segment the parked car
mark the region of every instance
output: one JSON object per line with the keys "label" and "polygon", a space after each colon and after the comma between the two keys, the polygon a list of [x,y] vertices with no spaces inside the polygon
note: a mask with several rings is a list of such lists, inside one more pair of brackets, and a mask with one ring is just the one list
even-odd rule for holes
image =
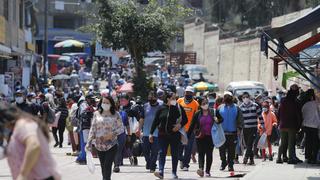
{"label": "parked car", "polygon": [[231,92],[236,96],[242,95],[244,92],[248,92],[251,96],[253,96],[257,94],[262,94],[266,89],[263,83],[254,81],[240,81],[236,82],[232,82],[227,85],[226,90]]}
{"label": "parked car", "polygon": [[208,71],[206,66],[197,64],[187,64],[183,65],[183,72],[188,71],[188,72],[190,79],[195,80],[193,81],[198,81],[200,78],[200,74],[201,72],[203,76],[206,81],[211,80],[211,76],[213,76],[212,74],[210,75]]}

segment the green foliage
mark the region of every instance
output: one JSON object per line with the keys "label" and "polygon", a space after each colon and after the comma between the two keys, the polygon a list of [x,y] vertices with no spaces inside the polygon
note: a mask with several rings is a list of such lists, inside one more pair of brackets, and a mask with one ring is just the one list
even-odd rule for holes
{"label": "green foliage", "polygon": [[182,27],[177,26],[177,21],[181,20],[188,15],[190,11],[182,6],[179,2],[179,0],[167,0],[164,6],[160,6],[156,0],[150,0],[148,5],[137,4],[135,0],[98,0],[98,4],[99,10],[97,15],[98,19],[97,23],[88,28],[97,35],[99,39],[105,47],[111,47],[114,49],[119,49],[123,48],[129,51],[134,62],[136,72],[134,78],[134,88],[136,95],[140,95],[143,99],[147,97],[148,89],[146,74],[144,71],[143,57],[147,52],[158,51],[166,51],[170,46],[170,44],[178,32],[182,31]]}

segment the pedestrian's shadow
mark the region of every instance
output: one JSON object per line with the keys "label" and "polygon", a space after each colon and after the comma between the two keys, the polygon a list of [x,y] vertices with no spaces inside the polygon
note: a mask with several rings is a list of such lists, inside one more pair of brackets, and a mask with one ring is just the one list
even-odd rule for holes
{"label": "pedestrian's shadow", "polygon": [[320,166],[315,164],[299,163],[301,164],[298,164],[294,165],[294,168],[298,168],[313,169],[319,169],[320,171]]}

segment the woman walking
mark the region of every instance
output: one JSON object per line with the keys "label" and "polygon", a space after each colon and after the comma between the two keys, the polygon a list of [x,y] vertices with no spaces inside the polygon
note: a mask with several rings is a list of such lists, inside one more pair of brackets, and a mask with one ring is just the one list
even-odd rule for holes
{"label": "woman walking", "polygon": [[205,176],[204,175],[204,170],[205,158],[206,156],[206,164],[205,173],[206,177],[210,177],[211,176],[210,172],[213,159],[213,158],[212,154],[214,145],[213,144],[211,134],[211,129],[214,123],[218,123],[218,122],[215,116],[215,110],[210,108],[209,107],[209,103],[207,98],[203,98],[199,103],[201,106],[200,110],[196,112],[191,123],[191,124],[189,132],[190,133],[195,130],[196,137],[196,141],[198,150],[199,168],[196,173],[201,177]]}
{"label": "woman walking", "polygon": [[6,149],[6,155],[11,172],[13,180],[27,180],[32,179],[55,180],[60,180],[61,178],[57,171],[56,165],[49,148],[49,134],[47,126],[44,121],[42,121],[28,114],[21,111],[16,107],[8,104],[0,104],[0,142],[6,141],[8,143],[7,147],[2,147]]}
{"label": "woman walking", "polygon": [[[58,147],[61,148],[63,147],[63,137],[66,126],[66,119],[67,119],[69,114],[66,102],[64,98],[60,98],[58,102],[58,109],[57,107],[56,114],[57,112],[61,112],[61,113],[60,117],[58,121],[58,126],[56,127],[52,127],[52,132],[56,143],[55,143],[54,147],[60,146]],[[58,131],[59,137],[58,139],[57,133]]]}
{"label": "woman walking", "polygon": [[122,134],[124,130],[124,126],[123,126],[121,118],[119,114],[116,110],[115,102],[112,97],[103,97],[100,101],[98,106],[98,110],[94,114],[91,127],[89,133],[88,142],[86,148],[88,151],[92,151],[92,146],[94,141],[95,148],[97,149],[102,171],[103,180],[110,180],[111,178],[112,164],[114,161],[117,151],[118,135]]}
{"label": "woman walking", "polygon": [[165,92],[164,103],[161,108],[157,111],[156,115],[151,127],[149,138],[150,143],[154,143],[154,139],[153,135],[157,127],[158,129],[158,140],[160,148],[159,167],[159,172],[154,173],[157,178],[163,179],[164,175],[164,168],[166,160],[166,155],[169,144],[171,149],[172,163],[172,173],[173,179],[178,179],[177,172],[179,145],[181,143],[180,140],[181,135],[180,135],[179,131],[187,122],[187,117],[185,113],[184,109],[177,105],[175,93],[171,92]]}

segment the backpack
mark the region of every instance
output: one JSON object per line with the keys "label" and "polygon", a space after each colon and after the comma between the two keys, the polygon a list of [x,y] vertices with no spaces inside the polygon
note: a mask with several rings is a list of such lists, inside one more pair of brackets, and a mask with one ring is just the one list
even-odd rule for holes
{"label": "backpack", "polygon": [[82,100],[77,103],[77,108],[71,112],[71,118],[70,116],[71,120],[71,125],[75,127],[77,127],[79,125],[80,121],[80,114],[79,109],[80,111],[80,106],[84,100]]}

